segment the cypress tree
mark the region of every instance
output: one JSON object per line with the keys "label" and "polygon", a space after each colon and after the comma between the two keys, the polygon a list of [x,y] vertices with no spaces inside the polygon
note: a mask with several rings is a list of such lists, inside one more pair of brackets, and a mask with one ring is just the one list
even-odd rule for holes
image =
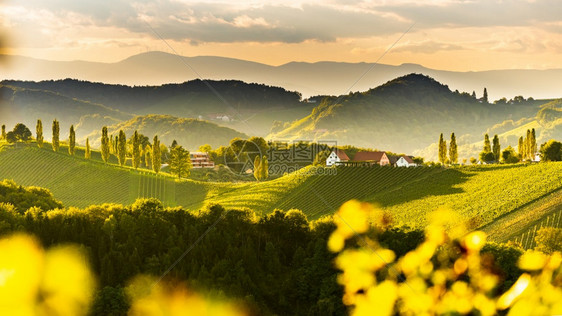
{"label": "cypress tree", "polygon": [[486,153],[491,152],[491,147],[489,138],[488,134],[485,134],[484,140],[484,144],[483,151],[484,152]]}
{"label": "cypress tree", "polygon": [[262,160],[260,163],[260,168],[259,168],[261,172],[261,179],[263,180],[267,179],[269,175],[268,168],[268,160],[266,155],[264,155]]}
{"label": "cypress tree", "polygon": [[53,121],[52,128],[52,145],[53,151],[57,152],[60,146],[59,141],[59,136],[60,128],[59,123],[56,119]]}
{"label": "cypress tree", "polygon": [[139,146],[140,140],[140,138],[138,133],[135,129],[134,135],[133,133],[132,146],[133,146],[132,151],[132,164],[135,169],[137,169],[139,165],[141,155]]}
{"label": "cypress tree", "polygon": [[531,141],[532,135],[530,130],[528,129],[526,134],[525,143],[526,152],[525,153],[526,159],[531,159]]}
{"label": "cypress tree", "polygon": [[443,164],[445,164],[447,157],[447,148],[446,141],[444,141],[443,136],[443,132],[442,134],[441,132],[438,147],[439,145],[438,151],[439,149],[438,157],[439,161]]}
{"label": "cypress tree", "polygon": [[124,166],[126,159],[126,136],[123,130],[121,130],[120,129],[117,143],[118,145],[117,150],[119,165]]}
{"label": "cypress tree", "polygon": [[75,133],[73,125],[71,125],[69,135],[69,145],[68,150],[70,155],[74,155],[75,149]]}
{"label": "cypress tree", "polygon": [[115,143],[114,137],[112,134],[109,139],[108,146],[109,144],[109,153],[115,155],[116,155],[114,143]]}
{"label": "cypress tree", "polygon": [[472,94],[472,98],[476,99],[477,97],[475,91],[473,90]]}
{"label": "cypress tree", "polygon": [[531,142],[530,140],[531,146],[531,159],[534,160],[535,160],[535,154],[537,151],[537,137],[534,127],[531,131]]}
{"label": "cypress tree", "polygon": [[524,147],[524,141],[522,135],[519,139],[518,144],[518,152],[520,161],[524,159],[525,148]]}
{"label": "cypress tree", "polygon": [[484,88],[483,97],[483,102],[485,103],[489,103],[488,98],[488,93],[486,88]]}
{"label": "cypress tree", "polygon": [[43,146],[43,139],[42,122],[39,118],[37,121],[36,130],[36,141],[39,148],[42,148]]}
{"label": "cypress tree", "polygon": [[101,152],[102,160],[107,163],[109,159],[110,155],[110,141],[108,135],[108,131],[106,126],[105,125],[102,129],[101,144]]}
{"label": "cypress tree", "polygon": [[260,181],[261,179],[261,171],[260,167],[261,157],[258,155],[256,155],[254,161],[254,176],[257,181]]}
{"label": "cypress tree", "polygon": [[2,125],[1,130],[1,138],[0,138],[1,140],[5,140],[6,138],[6,126],[4,125]]}
{"label": "cypress tree", "polygon": [[89,142],[89,140],[87,137],[86,142],[85,157],[86,159],[90,159],[91,157],[91,150]]}
{"label": "cypress tree", "polygon": [[152,149],[149,143],[145,147],[144,151],[145,153],[145,166],[147,169],[151,169],[152,164],[152,160],[151,155]]}
{"label": "cypress tree", "polygon": [[458,155],[456,142],[456,138],[454,133],[452,133],[451,136],[449,151],[449,159],[451,164],[456,164],[458,161]]}
{"label": "cypress tree", "polygon": [[501,152],[501,149],[498,135],[496,134],[493,139],[493,153],[496,161],[499,161]]}
{"label": "cypress tree", "polygon": [[156,174],[157,173],[159,172],[161,167],[161,157],[160,146],[160,142],[158,139],[157,135],[155,135],[153,140],[152,151],[152,168]]}

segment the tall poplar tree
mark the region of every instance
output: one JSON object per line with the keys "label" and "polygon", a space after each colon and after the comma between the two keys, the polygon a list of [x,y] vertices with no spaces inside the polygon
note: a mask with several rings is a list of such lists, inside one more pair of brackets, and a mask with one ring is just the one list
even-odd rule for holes
{"label": "tall poplar tree", "polygon": [[261,179],[263,180],[267,179],[269,175],[268,164],[268,160],[266,155],[264,155],[261,162],[260,163]]}
{"label": "tall poplar tree", "polygon": [[75,133],[73,125],[71,125],[69,133],[69,143],[68,150],[70,155],[74,155],[75,151]]}
{"label": "tall poplar tree", "polygon": [[484,140],[484,144],[483,151],[484,152],[486,153],[491,152],[491,147],[489,138],[488,134],[485,134]]}
{"label": "tall poplar tree", "polygon": [[141,156],[140,147],[139,149],[140,143],[140,138],[138,133],[135,129],[132,140],[132,164],[135,169],[137,169],[139,165]]}
{"label": "tall poplar tree", "polygon": [[152,151],[152,168],[156,174],[159,172],[161,167],[161,159],[160,142],[157,135],[155,135],[153,140]]}
{"label": "tall poplar tree", "polygon": [[519,138],[518,145],[518,152],[520,161],[523,160],[524,160],[525,151],[524,144],[524,140],[522,136]]}
{"label": "tall poplar tree", "polygon": [[39,118],[37,121],[36,130],[36,141],[39,148],[42,148],[43,146],[43,140],[44,142],[43,133],[42,122]]}
{"label": "tall poplar tree", "polygon": [[254,176],[257,181],[260,181],[261,179],[261,168],[260,170],[261,157],[258,155],[256,155],[254,161],[254,171],[253,169]]}
{"label": "tall poplar tree", "polygon": [[530,150],[530,157],[533,161],[534,160],[536,152],[537,152],[536,133],[534,127],[531,131]]}
{"label": "tall poplar tree", "polygon": [[527,135],[525,138],[525,158],[527,159],[531,159],[531,138],[533,137],[531,133],[531,130],[527,130]]}
{"label": "tall poplar tree", "polygon": [[101,144],[101,152],[102,160],[107,163],[108,163],[110,155],[110,141],[108,135],[108,131],[106,126],[105,125],[102,129]]}
{"label": "tall poplar tree", "polygon": [[444,141],[443,137],[443,133],[440,134],[440,135],[438,147],[439,152],[438,153],[438,157],[439,161],[443,164],[445,164],[447,157],[447,148],[446,141]]}
{"label": "tall poplar tree", "polygon": [[86,140],[85,157],[86,159],[90,159],[91,157],[91,150],[89,142],[89,141],[88,137]]}
{"label": "tall poplar tree", "polygon": [[457,149],[456,138],[454,133],[452,133],[449,147],[449,159],[451,164],[457,164],[458,160],[458,153]]}
{"label": "tall poplar tree", "polygon": [[4,125],[2,125],[1,130],[1,138],[0,138],[1,140],[5,140],[6,138],[6,126]]}
{"label": "tall poplar tree", "polygon": [[113,134],[112,136],[111,134],[108,140],[109,152],[109,153],[115,155],[116,155],[115,146],[114,147],[115,142]]}
{"label": "tall poplar tree", "polygon": [[52,124],[52,145],[53,151],[57,152],[58,151],[60,146],[59,141],[59,135],[60,129],[59,122],[55,119]]}
{"label": "tall poplar tree", "polygon": [[151,169],[152,163],[151,152],[152,154],[152,148],[149,143],[145,147],[144,151],[145,153],[145,166],[147,169]]}
{"label": "tall poplar tree", "polygon": [[496,134],[493,139],[493,153],[496,161],[499,161],[501,153],[501,149],[498,135]]}
{"label": "tall poplar tree", "polygon": [[121,130],[120,129],[117,143],[118,145],[117,150],[119,165],[124,166],[126,159],[126,136],[123,130]]}
{"label": "tall poplar tree", "polygon": [[483,97],[483,99],[482,97],[484,103],[489,103],[488,97],[488,93],[486,88],[484,88]]}

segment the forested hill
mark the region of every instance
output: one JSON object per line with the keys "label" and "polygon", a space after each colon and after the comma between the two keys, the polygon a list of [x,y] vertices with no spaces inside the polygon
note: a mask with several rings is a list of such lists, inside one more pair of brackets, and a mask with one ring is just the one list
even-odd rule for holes
{"label": "forested hill", "polygon": [[36,82],[32,81],[3,81],[1,84],[24,88],[51,91],[74,98],[103,104],[112,108],[135,114],[160,113],[154,111],[157,109],[161,111],[163,106],[173,106],[180,107],[176,113],[165,113],[181,116],[182,112],[200,114],[204,112],[230,112],[235,109],[254,110],[282,107],[287,108],[300,106],[301,95],[297,92],[288,91],[282,88],[253,83],[247,83],[236,80],[207,80],[203,81],[198,79],[178,84],[166,84],[159,86],[132,86],[108,84],[70,79],[54,80]]}
{"label": "forested hill", "polygon": [[[180,118],[168,115],[158,115],[152,114],[150,115],[136,116],[131,119],[108,127],[108,131],[110,135],[117,135],[122,129],[128,137],[133,134],[135,130],[144,135],[150,138],[157,134],[160,139],[161,143],[169,145],[175,140],[180,144],[192,151],[196,151],[201,145],[208,144],[215,148],[222,146],[228,145],[231,139],[238,137],[246,139],[250,136],[227,127],[220,126],[212,122],[189,118]],[[101,130],[97,130],[86,136],[93,140],[92,144],[95,148],[100,144]]]}
{"label": "forested hill", "polygon": [[351,93],[340,97],[327,97],[306,117],[280,129],[274,130],[270,137],[276,138],[313,139],[336,139],[341,143],[406,153],[425,147],[435,142],[441,132],[447,134],[453,132],[464,137],[461,141],[478,140],[486,129],[507,119],[515,120],[535,115],[540,105],[547,102],[531,100],[512,104],[506,103],[491,104],[485,100],[478,99],[465,92],[451,91],[447,86],[421,74],[410,74],[390,81],[380,86],[364,92]]}

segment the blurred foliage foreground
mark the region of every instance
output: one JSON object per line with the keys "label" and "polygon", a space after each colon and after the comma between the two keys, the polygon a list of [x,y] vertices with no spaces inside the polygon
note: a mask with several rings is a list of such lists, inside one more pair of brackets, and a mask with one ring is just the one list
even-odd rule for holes
{"label": "blurred foliage foreground", "polygon": [[[393,251],[382,247],[372,237],[372,230],[383,230],[388,223],[386,213],[376,211],[370,204],[350,201],[344,204],[333,217],[337,227],[327,243],[331,251],[337,252],[336,265],[342,272],[338,276],[338,282],[344,286],[343,302],[350,307],[352,315],[392,315],[396,313],[407,315],[459,314],[492,315],[505,312],[509,315],[562,315],[562,277],[561,268],[562,256],[559,251],[549,255],[536,251],[528,251],[519,258],[518,267],[524,271],[510,289],[503,293],[497,292],[499,276],[494,270],[493,259],[480,253],[487,236],[481,231],[470,232],[457,220],[453,212],[441,210],[434,213],[431,223],[425,230],[425,241],[416,248],[397,260]],[[354,246],[345,246],[348,239],[355,239]]]}
{"label": "blurred foliage foreground", "polygon": [[[548,255],[535,251],[528,251],[519,258],[518,265],[524,272],[506,292],[498,290],[500,277],[495,270],[492,257],[480,253],[487,237],[481,232],[471,232],[456,220],[453,212],[437,211],[425,232],[425,241],[399,259],[392,250],[383,248],[375,237],[389,226],[389,216],[366,203],[351,200],[342,206],[333,218],[337,228],[329,237],[328,248],[337,254],[335,265],[340,271],[338,281],[344,288],[343,301],[353,315],[391,315],[395,314],[414,315],[460,314],[493,315],[501,312],[510,315],[547,315],[562,314],[562,277],[561,268],[562,256],[558,251]],[[5,315],[86,315],[91,306],[96,287],[96,279],[81,248],[74,246],[57,246],[45,251],[34,238],[24,234],[15,234],[0,240],[0,314]],[[128,283],[126,291],[131,301],[130,315],[243,315],[246,311],[234,303],[210,299],[188,290],[183,284],[169,284],[141,274]]]}

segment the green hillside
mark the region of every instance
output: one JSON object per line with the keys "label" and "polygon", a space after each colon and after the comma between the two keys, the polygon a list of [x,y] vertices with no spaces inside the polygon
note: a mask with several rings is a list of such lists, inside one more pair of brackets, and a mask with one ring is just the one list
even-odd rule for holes
{"label": "green hillside", "polygon": [[[99,152],[92,152],[92,159],[88,160],[83,158],[83,149],[78,149],[75,157],[69,156],[63,145],[58,153],[54,153],[48,144],[41,150],[33,144],[26,145],[18,144],[15,148],[5,145],[0,148],[0,179],[12,179],[18,184],[27,186],[31,185],[48,188],[65,206],[85,207],[92,204],[114,203],[125,204],[130,204],[140,197],[156,197],[168,206],[182,205],[197,208],[201,207],[207,193],[207,186],[198,182],[188,181],[177,183],[172,177],[164,175],[158,176],[148,171],[135,171],[129,168],[118,167],[114,164],[107,165],[101,161]],[[115,163],[115,157],[111,160]]]}
{"label": "green hillside", "polygon": [[[154,135],[158,135],[162,144],[170,145],[175,140],[181,145],[192,151],[196,151],[201,145],[208,144],[215,148],[219,146],[228,145],[231,139],[238,137],[245,139],[249,138],[248,136],[235,130],[202,120],[186,118],[180,118],[168,115],[153,115],[137,116],[127,121],[121,122],[108,127],[108,131],[110,135],[117,135],[122,129],[129,138],[133,134],[135,130],[149,138],[151,142]],[[92,146],[97,147],[100,145],[101,130],[98,130],[88,135],[92,143]]]}
{"label": "green hillside", "polygon": [[447,86],[421,74],[411,74],[390,81],[380,86],[364,92],[358,92],[336,97],[327,97],[305,117],[294,121],[280,130],[276,130],[268,137],[280,139],[335,139],[341,143],[396,152],[409,153],[435,143],[440,133],[449,134],[453,131],[464,144],[481,140],[480,133],[507,118],[517,120],[534,116],[545,101],[532,100],[509,104],[493,104],[484,102],[473,97],[469,94],[450,90]]}
{"label": "green hillside", "polygon": [[[69,157],[64,147],[56,154],[48,147],[40,149],[33,144],[4,145],[0,151],[0,179],[11,179],[22,185],[33,185],[47,188],[66,206],[84,207],[91,204],[112,203],[131,204],[137,197],[155,197],[160,199],[168,206],[180,205],[190,209],[198,209],[210,203],[219,203],[227,207],[247,207],[259,213],[268,213],[275,209],[300,209],[312,220],[331,213],[350,198],[376,203],[392,213],[395,224],[419,227],[425,225],[428,214],[441,207],[449,208],[465,219],[472,219],[480,226],[492,223],[496,218],[504,218],[525,208],[533,212],[539,208],[529,208],[533,203],[562,190],[562,163],[548,163],[448,168],[341,167],[337,168],[307,167],[297,172],[266,182],[224,183],[187,180],[178,181],[166,173],[156,176],[151,172],[105,164],[99,160],[99,152],[93,152],[93,160],[81,159],[83,151],[79,149],[76,157]],[[550,201],[554,208],[561,206],[561,198]],[[544,210],[543,215],[551,214]]]}

